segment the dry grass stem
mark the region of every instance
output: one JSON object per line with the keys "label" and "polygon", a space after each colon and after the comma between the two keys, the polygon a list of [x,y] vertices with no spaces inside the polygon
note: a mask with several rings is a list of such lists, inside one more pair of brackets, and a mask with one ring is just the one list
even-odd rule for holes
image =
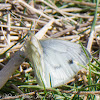
{"label": "dry grass stem", "polygon": [[40,31],[36,33],[35,37],[38,39],[42,39],[43,37],[46,33],[51,27],[52,23],[53,25],[54,19],[51,19]]}
{"label": "dry grass stem", "polygon": [[42,12],[41,12],[38,10],[32,7],[28,4],[21,0],[16,0],[16,2],[20,3],[22,5],[32,11],[39,14],[44,17],[48,19],[50,19],[52,18],[46,15]]}
{"label": "dry grass stem", "polygon": [[[95,6],[97,5],[95,3],[85,2],[84,1],[82,2],[77,1],[73,0],[74,1],[67,0],[63,0],[64,2],[77,4],[88,6],[96,7]],[[100,5],[99,4],[99,6],[100,6]]]}

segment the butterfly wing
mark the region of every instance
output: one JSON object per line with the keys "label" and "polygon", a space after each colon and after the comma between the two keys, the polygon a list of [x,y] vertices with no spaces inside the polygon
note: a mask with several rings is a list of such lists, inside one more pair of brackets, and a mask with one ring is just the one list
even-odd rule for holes
{"label": "butterfly wing", "polygon": [[[82,65],[86,65],[88,62],[88,60],[82,48],[79,44],[73,43],[65,40],[53,39],[49,39],[45,40],[41,40],[40,43],[43,49],[43,57],[44,63],[45,69],[44,67],[45,71],[44,69],[45,77],[44,75],[46,87],[55,87],[63,84],[67,82],[72,79],[73,75],[74,77],[75,75],[82,67],[77,65],[78,64],[74,62],[77,62]],[[91,56],[87,50],[86,51],[89,57],[91,57]]]}
{"label": "butterfly wing", "polygon": [[[82,48],[79,44],[74,43],[64,40],[54,39],[40,40],[40,42],[33,36],[27,41],[26,45],[25,50],[31,62],[34,69],[37,80],[40,85],[42,85],[44,84],[47,88],[59,86],[69,81],[82,67],[77,65],[78,64],[74,62],[77,62],[82,65],[86,65],[88,62],[88,60]],[[90,58],[91,58],[91,56],[87,50],[86,51],[87,53]]]}

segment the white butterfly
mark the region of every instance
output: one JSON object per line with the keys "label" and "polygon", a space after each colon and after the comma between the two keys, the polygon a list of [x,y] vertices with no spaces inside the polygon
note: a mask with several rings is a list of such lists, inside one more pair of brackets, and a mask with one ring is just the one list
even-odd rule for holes
{"label": "white butterfly", "polygon": [[[56,87],[66,83],[71,80],[82,67],[80,66],[76,63],[74,62],[77,62],[82,65],[86,65],[88,63],[88,59],[82,48],[79,44],[73,43],[69,41],[56,39],[47,39],[38,41],[33,35],[27,42],[25,47],[26,51],[27,54],[29,58],[32,63],[32,65],[35,71],[35,74],[37,78],[38,83],[41,85],[43,85],[43,84],[48,88],[52,87]],[[91,56],[89,52],[85,49],[89,57],[91,58]]]}

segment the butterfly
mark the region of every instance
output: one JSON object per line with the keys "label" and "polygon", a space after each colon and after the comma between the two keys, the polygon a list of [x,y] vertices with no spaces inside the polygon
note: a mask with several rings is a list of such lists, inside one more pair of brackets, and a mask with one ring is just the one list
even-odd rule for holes
{"label": "butterfly", "polygon": [[86,65],[89,61],[89,60],[86,55],[87,54],[89,58],[91,59],[91,56],[87,49],[84,47],[86,52],[86,54],[85,55],[84,51],[81,45],[66,40],[54,39],[48,39],[38,40],[34,37],[36,36],[30,36],[30,37],[27,41],[25,47],[25,52],[27,53],[28,57],[32,64],[35,75],[36,75],[37,81],[40,85],[44,85],[47,88],[53,87],[57,87],[66,83],[72,79],[77,73],[78,71],[82,69],[82,67],[77,64],[77,62],[81,65],[87,66]]}

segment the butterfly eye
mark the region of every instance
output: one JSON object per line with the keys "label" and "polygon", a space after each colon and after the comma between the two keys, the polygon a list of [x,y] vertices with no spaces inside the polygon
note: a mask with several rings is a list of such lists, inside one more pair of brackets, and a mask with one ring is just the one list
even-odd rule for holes
{"label": "butterfly eye", "polygon": [[69,64],[73,64],[73,60],[72,59],[68,61]]}

